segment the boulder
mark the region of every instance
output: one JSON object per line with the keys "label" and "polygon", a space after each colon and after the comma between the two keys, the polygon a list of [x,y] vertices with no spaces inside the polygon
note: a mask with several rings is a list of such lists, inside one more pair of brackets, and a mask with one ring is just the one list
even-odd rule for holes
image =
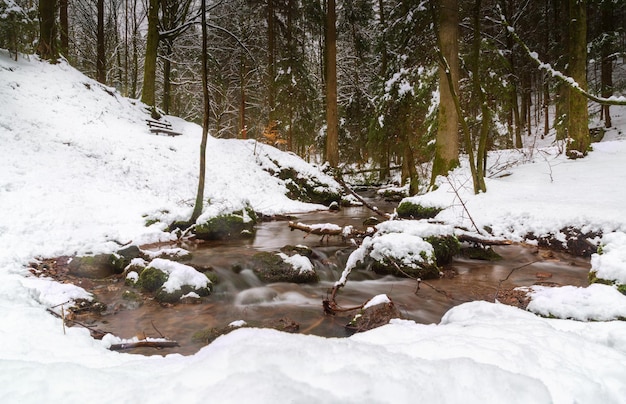
{"label": "boulder", "polygon": [[102,279],[114,275],[122,273],[124,267],[120,267],[120,258],[114,254],[98,254],[96,255],[75,257],[69,262],[68,267],[69,273],[76,276],[94,279]]}
{"label": "boulder", "polygon": [[[285,254],[268,252],[260,252],[253,256],[251,264],[252,269],[261,281],[268,283],[280,282],[301,283],[306,283],[317,282],[319,279],[317,273],[313,270],[312,265],[307,257],[297,254],[290,257]],[[299,263],[306,265],[307,261],[310,267],[302,267]]]}
{"label": "boulder", "polygon": [[352,332],[361,332],[369,330],[388,324],[391,319],[397,318],[401,318],[401,314],[399,310],[391,300],[385,295],[378,295],[370,300],[358,314],[346,325],[346,329]]}

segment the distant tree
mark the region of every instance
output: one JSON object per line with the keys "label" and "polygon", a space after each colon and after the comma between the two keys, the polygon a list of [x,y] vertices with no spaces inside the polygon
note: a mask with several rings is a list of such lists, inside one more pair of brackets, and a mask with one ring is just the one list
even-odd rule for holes
{"label": "distant tree", "polygon": [[33,53],[32,45],[37,34],[37,13],[38,11],[36,7],[28,7],[26,2],[14,0],[0,0],[0,48],[5,48],[12,52],[16,61],[20,52]]}
{"label": "distant tree", "polygon": [[161,0],[162,15],[160,21],[159,27],[160,33],[159,38],[163,45],[163,96],[162,107],[166,114],[170,114],[170,109],[172,98],[172,79],[173,71],[172,66],[175,62],[174,54],[175,48],[175,40],[185,33],[185,31],[191,27],[193,21],[189,19],[192,0]]}
{"label": "distant tree", "polygon": [[327,126],[326,147],[326,159],[332,168],[336,168],[339,164],[338,118],[337,95],[337,76],[336,53],[336,44],[337,40],[336,31],[336,17],[335,0],[328,0],[327,7],[326,32],[326,122]]}
{"label": "distant tree", "polygon": [[60,50],[61,54],[67,58],[69,55],[69,30],[68,7],[68,0],[59,0],[59,16],[60,38]]}
{"label": "distant tree", "polygon": [[147,105],[151,106],[155,106],[156,92],[156,80],[157,58],[159,39],[159,30],[158,32],[160,0],[149,0],[148,19],[148,27],[144,66],[144,74],[141,101]]}
{"label": "distant tree", "polygon": [[106,84],[106,79],[107,68],[106,65],[106,51],[104,18],[105,20],[104,0],[97,0],[97,35],[96,33],[97,47],[96,72],[96,79],[101,83]]}
{"label": "distant tree", "polygon": [[58,58],[56,22],[56,0],[39,0],[40,31],[38,49],[38,53],[42,59],[56,62]]}

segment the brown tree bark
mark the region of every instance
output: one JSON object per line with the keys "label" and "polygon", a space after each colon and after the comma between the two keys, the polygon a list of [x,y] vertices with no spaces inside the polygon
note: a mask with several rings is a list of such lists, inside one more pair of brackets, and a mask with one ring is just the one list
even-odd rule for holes
{"label": "brown tree bark", "polygon": [[[587,40],[586,36],[587,32],[586,25],[587,23],[586,12],[587,1],[583,0],[569,0],[570,13],[569,36],[570,45],[569,64],[569,76],[573,78],[578,84],[582,90],[587,91]],[[590,144],[590,138],[588,126],[588,111],[587,98],[583,95],[576,91],[570,91],[568,109],[569,120],[568,127],[568,134],[569,140],[566,153],[571,158],[578,158],[586,155]]]}
{"label": "brown tree bark", "polygon": [[105,52],[106,48],[105,45],[104,22],[104,0],[97,0],[97,49],[96,72],[96,79],[101,83],[106,84],[106,59]]}
{"label": "brown tree bark", "polygon": [[56,36],[57,36],[55,20],[56,6],[56,0],[40,0],[38,6],[40,22],[40,32],[38,48],[38,53],[41,58],[52,62],[56,62],[58,55],[58,51],[56,45]]}
{"label": "brown tree bark", "polygon": [[[607,98],[613,95],[613,82],[612,78],[613,70],[613,45],[610,37],[615,28],[613,12],[614,3],[606,1],[601,4],[601,17],[603,29],[609,37],[604,39],[601,45],[601,94],[603,98]],[[606,128],[610,128],[612,125],[610,110],[610,105],[602,105],[602,110]]]}
{"label": "brown tree bark", "polygon": [[141,101],[150,106],[155,106],[155,92],[156,72],[157,56],[159,39],[158,22],[159,0],[149,0],[148,21],[148,28],[145,59],[144,64],[144,74]]}
{"label": "brown tree bark", "polygon": [[68,0],[59,0],[59,14],[60,36],[60,50],[61,54],[67,58],[69,54],[69,40],[68,35],[69,31],[68,12]]}
{"label": "brown tree bark", "polygon": [[335,0],[328,0],[327,9],[327,24],[326,47],[327,62],[326,71],[326,112],[327,128],[326,151],[326,159],[332,168],[336,168],[339,163],[338,124],[337,89],[336,56],[336,19]]}
{"label": "brown tree bark", "polygon": [[[459,49],[458,45],[459,27],[459,13],[457,0],[442,0],[439,2],[438,33],[441,53],[447,63],[440,63],[439,70],[439,78],[440,100],[438,115],[438,128],[436,136],[435,151],[431,181],[431,186],[439,175],[446,175],[451,170],[459,165],[459,137],[458,133],[459,123],[459,118],[454,100],[454,92],[458,93],[459,67]],[[450,77],[453,83],[448,83]]]}
{"label": "brown tree bark", "polygon": [[206,149],[208,140],[208,136],[210,112],[210,102],[208,86],[208,56],[206,7],[206,0],[201,0],[201,7],[202,57],[202,73],[203,101],[204,105],[203,112],[203,126],[201,143],[200,148],[199,180],[194,208],[190,220],[190,224],[194,224],[201,214],[203,210],[203,204],[206,169]]}

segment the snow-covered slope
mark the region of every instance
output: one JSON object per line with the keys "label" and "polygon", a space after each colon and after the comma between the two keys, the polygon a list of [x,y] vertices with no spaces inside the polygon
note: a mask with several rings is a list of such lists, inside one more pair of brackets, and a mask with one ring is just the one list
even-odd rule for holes
{"label": "snow-covered slope", "polygon": [[[170,237],[157,226],[145,228],[142,215],[167,210],[171,218],[188,216],[195,192],[200,128],[171,117],[174,129],[184,134],[175,138],[151,135],[142,122],[146,116],[143,108],[90,80],[65,64],[51,66],[32,57],[16,63],[0,52],[0,403],[168,402],[307,403],[393,402],[538,403],[620,403],[626,395],[626,324],[622,322],[579,322],[541,318],[515,308],[486,302],[466,304],[449,311],[440,325],[423,325],[397,320],[389,325],[350,338],[332,339],[245,328],[223,336],[193,356],[144,357],[108,351],[106,341],[94,341],[85,329],[69,328],[65,334],[60,321],[46,312],[46,301],[75,297],[76,290],[45,279],[28,278],[24,266],[31,257],[115,249],[116,241],[140,243]],[[277,159],[312,175],[320,175],[295,157],[269,148],[255,155],[253,142],[209,139],[207,197],[216,202],[249,200],[255,209],[269,213],[316,208],[285,198],[285,184],[258,168]],[[515,197],[505,198],[499,192],[514,193],[516,180],[528,184],[525,223],[534,223],[533,214],[564,219],[556,209],[567,210],[569,199],[547,205],[543,213],[532,204],[552,186],[543,173],[522,167],[501,183],[510,182],[507,189],[490,184],[490,193],[476,198],[472,210],[483,223],[494,223],[507,212],[516,213]],[[613,183],[590,175],[600,169],[601,153],[583,161],[586,176],[576,176],[580,163],[570,163],[556,181],[571,177],[570,186],[580,186],[605,199],[623,198],[623,185]],[[626,152],[622,146],[596,151],[605,154],[626,161]],[[490,218],[488,206],[495,201],[502,204]],[[612,217],[607,227],[619,228],[624,223]],[[574,209],[575,218],[592,216]]]}
{"label": "snow-covered slope", "polygon": [[[184,133],[180,137],[158,136],[150,133],[145,123],[149,115],[140,103],[122,97],[116,92],[86,77],[65,63],[54,65],[38,62],[35,57],[15,63],[3,51],[0,55],[0,98],[3,102],[0,118],[0,149],[3,155],[0,161],[0,241],[10,253],[24,259],[34,255],[56,255],[110,247],[102,242],[109,240],[140,243],[167,237],[158,227],[146,232],[142,215],[168,210],[171,220],[189,218],[197,187],[199,151],[201,127],[169,116],[175,130]],[[229,201],[235,205],[248,200],[254,209],[267,214],[324,208],[289,200],[284,182],[260,168],[275,159],[287,166],[293,166],[338,189],[334,181],[294,156],[251,141],[210,139],[207,148],[207,166],[206,199],[215,202]]]}

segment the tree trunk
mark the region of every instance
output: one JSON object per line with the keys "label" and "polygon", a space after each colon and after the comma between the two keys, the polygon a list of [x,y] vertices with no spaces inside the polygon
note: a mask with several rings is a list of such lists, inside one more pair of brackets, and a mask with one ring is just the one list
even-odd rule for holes
{"label": "tree trunk", "polygon": [[[607,1],[602,3],[601,8],[601,17],[604,34],[608,37],[603,39],[601,46],[601,94],[603,98],[607,98],[613,95],[613,82],[612,78],[613,70],[613,33],[615,29],[613,14],[613,3]],[[612,124],[610,112],[610,105],[604,104],[602,108],[606,128],[610,128]]]}
{"label": "tree trunk", "polygon": [[129,94],[131,98],[136,98],[138,94],[138,85],[139,65],[138,46],[139,26],[137,12],[137,0],[133,0],[132,7],[133,7],[132,14],[133,23],[132,40],[132,64],[130,84],[130,94]]}
{"label": "tree trunk", "polygon": [[240,65],[240,95],[239,118],[239,131],[241,139],[247,139],[246,110],[246,71],[245,57],[242,53]]}
{"label": "tree trunk", "polygon": [[[439,78],[440,100],[438,115],[438,128],[436,136],[435,153],[432,172],[431,185],[433,185],[437,176],[444,175],[459,165],[459,142],[458,131],[459,117],[455,106],[453,89],[458,94],[459,64],[459,49],[458,45],[459,27],[459,17],[457,0],[443,0],[440,2],[438,31],[441,53],[448,65],[440,63],[439,70]],[[450,76],[452,83],[447,82]]]}
{"label": "tree trunk", "polygon": [[96,72],[96,79],[101,83],[106,84],[106,60],[105,52],[106,48],[105,45],[104,22],[104,0],[97,0],[97,49]]}
{"label": "tree trunk", "polygon": [[[563,140],[567,138],[569,115],[568,111],[569,105],[569,97],[570,91],[569,86],[559,81],[556,86],[554,97],[555,99],[555,112],[554,125],[556,132],[556,140]],[[568,1],[559,1],[554,5],[555,11],[553,25],[558,28],[554,31],[558,37],[557,42],[563,50],[563,55],[568,55],[570,51],[570,41],[568,41],[568,30],[569,22],[562,24],[563,20],[567,20],[569,15],[569,5]],[[563,57],[563,63],[557,63],[557,69],[561,71],[566,71],[567,59]]]}
{"label": "tree trunk", "polygon": [[276,74],[275,61],[275,52],[276,54],[275,45],[276,40],[275,25],[275,19],[274,0],[267,0],[268,2],[267,8],[268,46],[268,67],[267,65],[268,73],[268,107],[269,109],[268,124],[272,126],[274,120],[275,100],[275,78]]}
{"label": "tree trunk", "polygon": [[60,36],[60,51],[63,56],[67,58],[69,57],[69,42],[68,35],[69,31],[68,14],[68,0],[59,0],[59,14]]}
{"label": "tree trunk", "polygon": [[206,148],[208,139],[208,135],[210,112],[210,102],[208,86],[208,55],[207,32],[206,9],[206,0],[201,0],[202,48],[202,74],[203,102],[204,106],[203,111],[203,126],[200,150],[199,178],[196,198],[193,212],[190,220],[190,224],[194,224],[201,214],[203,210],[204,189],[206,172]]}
{"label": "tree trunk", "polygon": [[166,114],[170,114],[171,90],[171,59],[173,55],[173,49],[172,42],[169,38],[163,42],[165,42],[165,55],[163,63],[163,109]]}
{"label": "tree trunk", "polygon": [[148,28],[146,48],[146,54],[144,64],[144,75],[141,101],[147,105],[151,106],[155,106],[155,94],[156,70],[158,46],[159,41],[158,22],[159,0],[149,0],[148,21]]}
{"label": "tree trunk", "polygon": [[[476,0],[473,16],[474,38],[472,46],[474,62],[473,81],[474,92],[478,99],[481,110],[480,132],[478,146],[476,162],[476,167],[471,169],[474,175],[474,189],[475,193],[486,192],[486,185],[484,180],[487,154],[487,140],[491,123],[491,112],[486,102],[481,83],[480,62],[481,28],[480,20],[481,16],[481,0]],[[467,153],[474,153],[471,148]]]}
{"label": "tree trunk", "polygon": [[40,32],[38,48],[38,54],[42,59],[51,61],[53,63],[57,61],[58,55],[56,44],[56,26],[55,22],[56,2],[55,0],[40,0],[39,4]]}
{"label": "tree trunk", "polygon": [[[586,65],[587,61],[587,51],[586,26],[587,22],[586,13],[586,0],[569,0],[570,14],[569,39],[570,43],[569,68],[569,76],[573,78],[583,90],[587,91]],[[570,140],[567,145],[567,155],[571,158],[578,158],[586,155],[590,144],[590,139],[588,125],[588,113],[587,98],[576,91],[570,91],[569,98],[569,114],[568,135]]]}
{"label": "tree trunk", "polygon": [[326,53],[327,57],[326,76],[326,108],[327,128],[326,151],[326,159],[332,168],[336,168],[339,163],[338,130],[337,84],[336,63],[336,21],[335,0],[328,0],[327,9],[327,30]]}

